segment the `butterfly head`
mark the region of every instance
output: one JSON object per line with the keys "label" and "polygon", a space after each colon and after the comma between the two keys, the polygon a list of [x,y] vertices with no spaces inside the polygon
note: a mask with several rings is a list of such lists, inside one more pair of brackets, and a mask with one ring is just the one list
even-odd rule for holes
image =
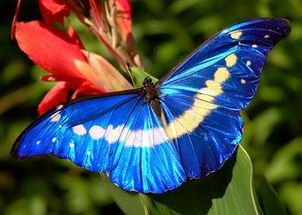
{"label": "butterfly head", "polygon": [[142,83],[143,87],[145,88],[149,85],[153,84],[152,79],[150,77],[146,77]]}

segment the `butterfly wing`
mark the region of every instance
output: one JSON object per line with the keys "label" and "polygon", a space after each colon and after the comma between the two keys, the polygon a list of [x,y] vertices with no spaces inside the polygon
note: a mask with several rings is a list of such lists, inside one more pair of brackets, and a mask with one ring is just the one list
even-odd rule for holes
{"label": "butterfly wing", "polygon": [[160,99],[166,121],[166,131],[169,137],[174,143],[180,156],[188,178],[199,178],[219,169],[232,154],[241,140],[243,124],[239,111],[247,106],[253,97],[261,74],[261,70],[268,53],[276,43],[288,35],[290,29],[288,21],[283,19],[256,19],[233,25],[220,32],[196,50],[185,61],[175,68],[164,78],[159,82],[158,87],[161,95]]}
{"label": "butterfly wing", "polygon": [[185,174],[180,162],[180,160],[173,145],[169,140],[158,118],[150,105],[144,102],[144,96],[138,92],[92,98],[74,102],[59,109],[52,110],[35,121],[17,140],[13,148],[13,154],[17,157],[30,157],[45,154],[51,154],[63,158],[68,159],[80,166],[95,172],[106,172],[112,182],[126,190],[133,190],[146,193],[146,192],[161,193],[169,189],[173,189],[180,185],[185,179]]}

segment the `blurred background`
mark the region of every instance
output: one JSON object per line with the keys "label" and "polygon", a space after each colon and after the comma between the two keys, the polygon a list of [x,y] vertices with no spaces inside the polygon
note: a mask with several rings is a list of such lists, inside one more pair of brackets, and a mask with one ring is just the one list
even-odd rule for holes
{"label": "blurred background", "polygon": [[[263,76],[255,98],[249,108],[242,112],[246,123],[243,144],[253,161],[256,189],[264,175],[271,184],[280,198],[289,214],[302,214],[302,77],[302,1],[298,0],[226,0],[222,1],[202,0],[162,0],[143,1],[133,0],[134,37],[139,51],[142,56],[146,70],[159,78],[175,65],[201,43],[215,33],[228,25],[252,18],[263,17],[284,17],[290,20],[292,25],[292,31],[289,37],[280,43],[270,54],[263,71]],[[14,12],[16,0],[0,0],[0,162],[0,214],[15,215],[32,214],[123,214],[114,202],[109,191],[97,174],[87,172],[66,161],[54,158],[36,159],[25,161],[14,161],[10,155],[10,148],[18,135],[37,115],[36,108],[44,94],[52,87],[51,83],[40,82],[39,78],[44,72],[32,63],[18,48],[15,41],[9,39],[10,26]],[[26,0],[22,7],[21,14],[23,21],[40,18],[36,1]],[[98,52],[103,49],[100,45],[83,26],[76,26],[88,49]]]}

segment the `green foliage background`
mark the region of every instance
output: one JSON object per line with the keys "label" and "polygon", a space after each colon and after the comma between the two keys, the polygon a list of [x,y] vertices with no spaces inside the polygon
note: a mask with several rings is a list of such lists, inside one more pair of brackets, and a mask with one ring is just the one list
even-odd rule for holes
{"label": "green foliage background", "polygon": [[[256,190],[259,199],[265,199],[267,194],[263,192],[263,175],[267,178],[284,204],[289,214],[302,214],[302,64],[302,2],[298,0],[225,0],[221,1],[205,0],[171,0],[163,1],[159,0],[145,1],[133,0],[134,35],[139,51],[143,56],[146,70],[157,77],[163,75],[202,42],[215,33],[228,25],[248,19],[260,17],[286,17],[292,22],[292,34],[271,52],[263,71],[263,75],[255,98],[249,107],[242,114],[246,122],[243,144],[253,161]],[[87,172],[65,161],[53,158],[37,159],[22,162],[13,160],[9,153],[11,147],[18,134],[37,116],[36,107],[44,94],[53,84],[38,82],[39,76],[44,73],[30,61],[18,48],[15,42],[9,40],[10,23],[13,16],[16,1],[6,0],[0,0],[0,135],[0,214],[14,215],[33,214],[123,214],[114,202],[111,191],[104,185],[108,183],[96,174]],[[88,49],[99,52],[104,50],[99,43],[80,25],[75,25],[85,41]],[[28,20],[38,18],[36,1],[26,1],[22,10],[21,18]]]}

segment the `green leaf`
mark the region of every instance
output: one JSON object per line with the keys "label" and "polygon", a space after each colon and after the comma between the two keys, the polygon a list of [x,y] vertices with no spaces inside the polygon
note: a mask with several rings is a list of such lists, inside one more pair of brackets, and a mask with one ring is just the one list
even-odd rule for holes
{"label": "green leaf", "polygon": [[287,144],[277,151],[272,159],[272,160],[266,169],[266,173],[265,174],[268,179],[271,183],[276,183],[288,180],[293,180],[302,176],[301,170],[302,162],[301,156],[302,154],[302,137],[300,137],[293,140]]}
{"label": "green leaf", "polygon": [[[162,195],[150,194],[133,194],[127,198],[128,193],[120,189],[116,188],[115,192],[118,191],[119,195],[123,194],[123,199],[115,199],[118,205],[126,205],[129,200],[134,197],[138,199],[140,197],[146,215],[157,215],[161,214],[168,215],[177,215],[181,214],[186,215],[204,214],[219,215],[240,215],[245,214],[254,215],[262,214],[256,202],[253,190],[252,179],[252,165],[249,157],[243,148],[239,146],[239,148],[233,157],[226,162],[223,168],[219,171],[211,174],[205,178],[186,182],[178,189],[173,191],[169,191]],[[127,214],[131,214],[131,211],[122,210]],[[136,207],[140,207],[140,205],[136,199]]]}
{"label": "green leaf", "polygon": [[126,215],[140,215],[144,214],[144,209],[141,203],[139,196],[139,194],[134,192],[127,192],[119,188],[111,183],[107,177],[103,176],[102,177],[103,181],[106,188],[110,194],[112,198]]}
{"label": "green leaf", "polygon": [[279,109],[275,108],[271,108],[265,111],[261,111],[263,112],[257,116],[253,121],[253,122],[255,129],[254,133],[258,134],[254,136],[254,140],[255,144],[264,145],[266,141],[271,134],[274,127],[275,126],[282,120],[282,114],[281,114]]}
{"label": "green leaf", "polygon": [[139,88],[143,87],[142,86],[142,82],[143,84],[144,79],[148,77],[152,79],[153,83],[155,83],[159,80],[157,79],[144,71],[143,69],[136,67],[132,66],[130,69],[131,76],[132,82],[134,86],[134,87]]}
{"label": "green leaf", "polygon": [[256,185],[256,190],[259,202],[260,205],[265,215],[274,215],[276,214],[281,215],[286,215],[286,213],[285,209],[280,200],[277,194],[273,188],[266,179],[265,177],[261,177],[257,186]]}
{"label": "green leaf", "polygon": [[302,214],[302,206],[301,202],[302,190],[302,182],[300,181],[290,181],[283,184],[282,185],[280,191],[279,190],[280,196],[289,207],[290,213],[291,214],[299,215]]}

